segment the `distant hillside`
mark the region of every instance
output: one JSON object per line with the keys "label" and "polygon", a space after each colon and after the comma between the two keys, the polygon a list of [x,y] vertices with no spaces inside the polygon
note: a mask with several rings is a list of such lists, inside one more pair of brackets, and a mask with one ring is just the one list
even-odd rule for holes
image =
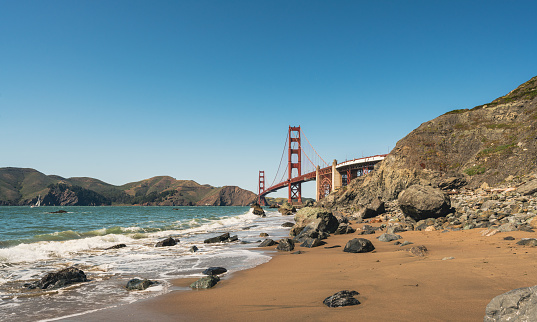
{"label": "distant hillside", "polygon": [[537,174],[537,76],[528,81],[509,93],[489,103],[469,109],[454,110],[422,124],[398,142],[396,146],[383,162],[379,163],[373,172],[363,177],[353,180],[349,186],[331,195],[319,204],[328,207],[349,208],[356,209],[379,197],[387,201],[398,197],[399,192],[411,185],[418,183],[448,188],[464,186],[471,188],[479,187],[485,182],[490,186],[519,184]]}
{"label": "distant hillside", "polygon": [[[195,205],[248,205],[256,200],[256,195],[249,191],[236,187],[230,187],[216,188],[209,185],[201,185],[191,180],[177,180],[168,176],[160,176],[119,186],[115,186],[96,179],[84,177],[64,178],[53,175],[46,175],[34,169],[7,167],[9,168],[0,168],[0,205],[30,205],[35,203],[40,195],[43,205],[155,205],[172,206]],[[221,202],[209,201],[216,197]]]}

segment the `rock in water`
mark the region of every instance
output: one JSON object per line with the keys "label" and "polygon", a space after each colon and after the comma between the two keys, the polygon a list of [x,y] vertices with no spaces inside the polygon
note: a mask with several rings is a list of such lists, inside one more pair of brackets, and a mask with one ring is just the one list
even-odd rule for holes
{"label": "rock in water", "polygon": [[208,268],[202,272],[205,275],[211,275],[209,276],[215,275],[219,275],[224,273],[227,272],[227,269],[222,267],[210,267]]}
{"label": "rock in water", "polygon": [[197,252],[199,250],[197,246],[193,245],[195,246],[190,247],[189,251],[193,253]]}
{"label": "rock in water", "polygon": [[158,242],[155,246],[156,247],[161,247],[174,246],[178,243],[178,239],[174,239],[171,237],[169,237],[163,240]]}
{"label": "rock in water", "polygon": [[264,217],[266,216],[264,211],[260,205],[256,203],[257,204],[252,205],[252,213],[259,216]]}
{"label": "rock in water", "polygon": [[537,286],[531,286],[533,287],[528,287],[511,290],[492,299],[486,307],[486,314],[484,318],[484,322],[501,321],[537,321]]}
{"label": "rock in water", "polygon": [[62,287],[70,284],[82,282],[86,282],[87,280],[85,273],[81,270],[74,267],[70,267],[61,270],[57,272],[48,273],[40,280],[36,282],[29,285],[28,288],[33,289],[37,288],[44,289],[53,289]]}
{"label": "rock in water", "polygon": [[436,218],[444,216],[448,214],[451,208],[451,204],[449,196],[443,193],[440,189],[436,189],[429,186],[413,185],[400,193],[398,199],[399,206],[405,215],[406,215],[417,221],[428,218]]}
{"label": "rock in water", "polygon": [[331,307],[340,307],[344,306],[357,305],[361,303],[353,296],[360,294],[356,291],[352,291],[344,290],[339,292],[338,292],[333,295],[326,298],[323,302],[326,306]]}
{"label": "rock in water", "polygon": [[288,252],[294,250],[294,242],[292,239],[288,238],[284,238],[279,240],[277,248],[278,251],[286,251]]}
{"label": "rock in water", "polygon": [[203,277],[191,284],[190,287],[194,289],[206,289],[211,288],[217,284],[220,280],[221,279],[217,276],[211,275],[212,276]]}
{"label": "rock in water", "polygon": [[368,239],[362,238],[356,238],[347,242],[347,243],[344,248],[343,252],[358,253],[372,252],[375,248],[373,244]]}
{"label": "rock in water", "polygon": [[132,279],[127,283],[126,288],[128,290],[144,290],[153,285],[158,284],[158,282],[151,281],[146,279],[142,280],[138,279],[134,278],[136,279]]}
{"label": "rock in water", "polygon": [[127,247],[126,244],[118,244],[107,248],[104,249],[106,250],[117,249]]}
{"label": "rock in water", "polygon": [[204,243],[212,243],[223,242],[229,239],[230,238],[230,234],[228,233],[224,233],[224,234],[204,240]]}
{"label": "rock in water", "polygon": [[275,245],[277,243],[273,240],[271,239],[266,238],[268,239],[266,239],[257,246],[260,247],[266,247]]}

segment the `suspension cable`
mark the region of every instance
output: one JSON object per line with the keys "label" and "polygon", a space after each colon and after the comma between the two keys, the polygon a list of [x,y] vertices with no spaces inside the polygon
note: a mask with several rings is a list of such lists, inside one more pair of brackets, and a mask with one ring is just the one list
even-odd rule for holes
{"label": "suspension cable", "polygon": [[[286,139],[283,150],[279,166],[278,165],[278,169],[274,177],[272,184],[271,183],[270,187],[273,186],[278,176],[283,159],[283,158],[285,154],[286,149],[288,140],[288,135],[286,135]],[[285,175],[285,172],[284,173]]]}
{"label": "suspension cable", "polygon": [[[304,139],[305,137],[307,141],[310,146],[320,159],[324,162],[325,166],[328,166],[328,163],[322,159],[322,158],[317,152],[311,144],[303,132],[301,128],[300,130],[303,137],[304,135]],[[310,161],[311,163],[311,160]]]}

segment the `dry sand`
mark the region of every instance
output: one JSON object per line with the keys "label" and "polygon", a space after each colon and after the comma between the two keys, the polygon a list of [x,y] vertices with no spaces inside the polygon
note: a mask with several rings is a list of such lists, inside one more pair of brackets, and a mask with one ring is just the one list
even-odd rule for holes
{"label": "dry sand", "polygon": [[[294,250],[303,250],[303,254],[278,253],[270,262],[249,270],[236,273],[223,279],[215,288],[207,290],[176,291],[150,300],[74,318],[77,321],[100,321],[104,320],[135,321],[373,321],[482,321],[486,306],[493,297],[515,288],[537,285],[537,247],[517,246],[516,242],[522,238],[535,237],[535,233],[517,231],[485,237],[481,236],[481,229],[442,233],[438,231],[428,232],[411,231],[399,233],[404,239],[415,243],[409,246],[399,247],[390,242],[379,242],[376,238],[380,234],[359,236],[355,233],[328,237],[326,245],[310,249],[297,246]],[[355,297],[360,301],[360,305],[336,308],[328,308],[321,302],[327,297],[341,290],[355,290],[361,294]],[[373,253],[344,253],[342,248],[348,240],[359,237],[369,238],[377,249]],[[427,257],[414,257],[406,249],[418,245],[425,245],[429,251]],[[193,280],[177,280],[174,285],[187,286]],[[517,239],[512,241],[503,240],[508,235]],[[326,246],[342,245],[328,250]],[[443,260],[447,256],[455,259]]]}

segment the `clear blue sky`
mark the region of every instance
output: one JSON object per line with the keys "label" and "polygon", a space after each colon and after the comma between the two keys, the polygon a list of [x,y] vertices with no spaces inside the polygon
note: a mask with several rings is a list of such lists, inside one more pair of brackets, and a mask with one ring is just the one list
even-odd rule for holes
{"label": "clear blue sky", "polygon": [[150,1],[10,1],[0,0],[0,166],[28,167],[65,177],[88,176],[118,185],[159,175],[168,175],[215,186],[234,185],[256,192],[258,170],[265,170],[269,182],[276,172],[289,125],[301,125],[309,140],[325,160],[342,160],[388,152],[396,142],[422,123],[453,109],[470,108],[490,101],[508,92],[537,74],[537,1],[527,1]]}

